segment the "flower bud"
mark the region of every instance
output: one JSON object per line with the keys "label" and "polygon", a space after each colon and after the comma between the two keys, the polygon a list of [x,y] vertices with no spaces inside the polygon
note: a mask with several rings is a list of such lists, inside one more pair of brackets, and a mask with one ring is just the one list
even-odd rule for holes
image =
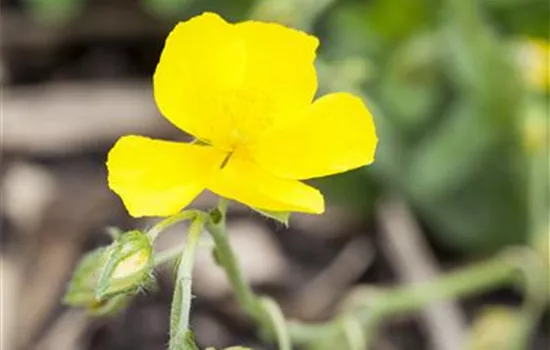
{"label": "flower bud", "polygon": [[75,307],[85,307],[87,308],[93,306],[97,301],[95,297],[95,289],[105,261],[104,256],[106,249],[104,248],[100,248],[86,254],[79,263],[74,272],[63,300],[65,304]]}
{"label": "flower bud", "polygon": [[153,258],[153,249],[149,237],[145,234],[139,231],[130,231],[119,236],[110,246],[106,248],[104,265],[95,293],[96,300],[103,300],[119,294],[130,294],[134,293],[146,285],[152,280]]}

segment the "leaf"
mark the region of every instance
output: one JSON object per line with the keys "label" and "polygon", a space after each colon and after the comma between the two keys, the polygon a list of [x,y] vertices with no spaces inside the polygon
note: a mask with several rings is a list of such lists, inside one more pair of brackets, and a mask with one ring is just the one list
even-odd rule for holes
{"label": "leaf", "polygon": [[284,224],[287,228],[289,225],[290,212],[282,212],[270,211],[256,208],[252,208],[253,210],[266,217],[270,218]]}

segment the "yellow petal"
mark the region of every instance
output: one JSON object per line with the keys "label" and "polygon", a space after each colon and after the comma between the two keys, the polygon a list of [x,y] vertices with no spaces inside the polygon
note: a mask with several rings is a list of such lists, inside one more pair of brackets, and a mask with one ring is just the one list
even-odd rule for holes
{"label": "yellow petal", "polygon": [[228,162],[208,186],[211,191],[223,197],[241,202],[249,206],[261,209],[275,211],[294,211],[321,214],[324,210],[324,200],[322,195],[319,191],[296,180],[280,179],[264,171],[249,159],[236,155],[232,155]]}
{"label": "yellow petal", "polygon": [[317,48],[319,43],[317,38],[300,31],[285,27],[279,24],[250,21],[246,21],[235,25],[246,46],[246,67],[243,88],[245,92],[251,92],[256,100],[260,101],[264,110],[259,110],[250,115],[243,115],[240,128],[244,134],[251,135],[258,134],[271,127],[285,122],[308,107],[311,103],[317,90],[317,78],[314,63]]}
{"label": "yellow petal", "polygon": [[129,213],[134,217],[147,216],[167,216],[175,214],[185,207],[202,191],[212,175],[217,172],[225,156],[222,152],[210,147],[158,140],[132,135],[121,138],[109,152],[107,164],[109,187],[121,197]]}
{"label": "yellow petal", "polygon": [[202,140],[211,142],[225,139],[230,116],[224,112],[229,95],[243,84],[245,61],[245,46],[232,24],[226,22],[216,14],[206,13],[177,25],[168,36],[154,75],[154,93],[156,102],[162,114],[178,127]]}
{"label": "yellow petal", "polygon": [[333,93],[325,96],[314,102],[304,116],[296,119],[293,124],[274,129],[250,150],[252,157],[260,166],[278,176],[291,179],[305,179],[324,176],[343,172],[369,164],[373,162],[377,143],[374,123],[371,114],[360,99],[348,93]]}
{"label": "yellow petal", "polygon": [[271,126],[292,117],[296,113],[306,108],[311,102],[317,88],[316,73],[313,63],[319,40],[306,34],[277,24],[247,21],[233,25],[226,22],[218,15],[207,13],[180,24],[169,35],[154,76],[155,99],[163,115],[177,126],[201,139],[224,149],[233,149],[235,145],[250,142]]}

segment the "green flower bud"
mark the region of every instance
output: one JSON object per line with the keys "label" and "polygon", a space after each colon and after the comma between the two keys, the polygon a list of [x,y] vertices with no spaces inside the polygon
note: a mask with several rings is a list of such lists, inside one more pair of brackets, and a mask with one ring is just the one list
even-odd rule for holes
{"label": "green flower bud", "polygon": [[[116,313],[125,307],[131,299],[131,296],[122,294],[116,295],[111,298],[102,300],[98,300],[96,296],[97,286],[107,261],[108,248],[104,247],[95,250],[85,255],[81,260],[74,272],[63,300],[64,304],[74,307],[82,307],[86,309],[91,316],[103,316]],[[120,274],[123,269],[120,269],[118,273]]]}
{"label": "green flower bud", "polygon": [[151,243],[147,235],[138,231],[132,231],[116,235],[114,242],[110,246],[99,248],[87,254],[83,257],[75,270],[64,299],[65,304],[75,307],[85,307],[92,315],[102,315],[114,313],[127,305],[131,295],[147,284],[152,280],[151,274],[153,267],[153,251]]}
{"label": "green flower bud", "polygon": [[95,291],[95,296],[97,300],[104,300],[119,294],[132,294],[151,282],[152,278],[153,262],[153,250],[151,242],[147,235],[139,231],[132,231],[119,235],[110,246],[106,248],[104,266]]}
{"label": "green flower bud", "polygon": [[106,249],[104,248],[99,248],[87,254],[82,258],[74,272],[66,293],[64,297],[63,302],[67,305],[75,307],[90,307],[97,303],[95,296],[95,291],[100,274],[105,261],[104,256]]}

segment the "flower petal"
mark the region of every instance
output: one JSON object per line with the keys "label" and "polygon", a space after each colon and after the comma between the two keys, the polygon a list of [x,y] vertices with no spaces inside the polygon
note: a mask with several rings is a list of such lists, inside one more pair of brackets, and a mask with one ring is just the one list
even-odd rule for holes
{"label": "flower petal", "polygon": [[320,214],[324,211],[324,200],[322,194],[317,190],[296,180],[291,180],[278,178],[264,171],[249,159],[234,154],[228,162],[208,186],[211,191],[223,197],[241,202],[251,207],[278,212],[285,211],[294,211]]}
{"label": "flower petal", "polygon": [[252,158],[261,166],[268,171],[280,177],[292,179],[305,179],[324,176],[343,172],[369,164],[373,162],[377,141],[374,124],[371,114],[360,99],[348,93],[335,93],[324,96],[313,103],[303,118],[296,118],[293,124],[272,130],[257,144],[250,151]]}
{"label": "flower petal", "polygon": [[205,184],[214,173],[218,171],[225,156],[222,152],[210,147],[158,140],[132,135],[121,138],[109,152],[107,164],[108,172],[108,180],[110,188],[121,197],[129,213],[134,217],[149,216],[167,216],[175,214],[187,205],[205,188]]}
{"label": "flower petal", "polygon": [[317,89],[316,73],[313,63],[318,42],[315,37],[277,24],[248,21],[233,25],[226,22],[219,16],[211,13],[206,13],[177,25],[168,37],[154,76],[154,87],[155,99],[163,115],[177,126],[203,140],[228,150],[239,144],[255,139],[266,129],[292,117],[310,104]]}
{"label": "flower petal", "polygon": [[213,141],[223,139],[228,127],[228,115],[223,113],[226,103],[222,100],[242,84],[245,64],[245,46],[232,24],[225,22],[218,14],[204,13],[185,22],[179,22],[168,36],[153,78],[155,100],[162,114],[178,127],[204,141]]}
{"label": "flower petal", "polygon": [[314,63],[319,42],[317,38],[300,31],[286,27],[280,24],[251,21],[235,24],[236,29],[245,42],[247,59],[243,89],[258,95],[257,99],[264,98],[264,110],[251,116],[256,123],[255,125],[248,125],[251,121],[249,117],[243,121],[245,130],[248,134],[263,132],[266,128],[283,123],[292,118],[310,105],[317,90],[317,78]]}

